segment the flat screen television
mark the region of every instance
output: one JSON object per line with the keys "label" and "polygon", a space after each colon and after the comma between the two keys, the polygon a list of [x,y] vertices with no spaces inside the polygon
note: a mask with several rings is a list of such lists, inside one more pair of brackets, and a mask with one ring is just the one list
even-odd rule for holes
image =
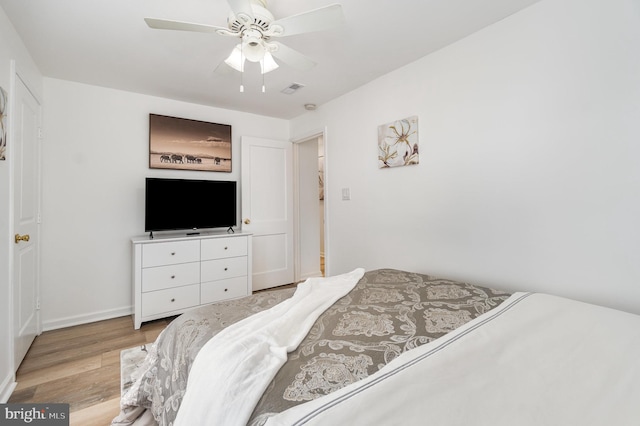
{"label": "flat screen television", "polygon": [[146,178],[145,191],[145,232],[179,230],[190,230],[194,231],[212,228],[230,228],[236,225],[236,181],[197,180],[160,178]]}

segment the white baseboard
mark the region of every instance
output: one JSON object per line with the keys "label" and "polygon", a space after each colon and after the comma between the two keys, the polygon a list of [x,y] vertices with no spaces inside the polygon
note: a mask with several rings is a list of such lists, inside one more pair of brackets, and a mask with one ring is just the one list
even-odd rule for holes
{"label": "white baseboard", "polygon": [[0,403],[6,403],[9,399],[11,395],[17,384],[14,379],[14,374],[9,374],[3,381],[0,385]]}
{"label": "white baseboard", "polygon": [[43,331],[48,331],[63,328],[95,322],[129,315],[133,314],[133,307],[131,306],[113,309],[81,315],[72,316],[53,320],[43,321]]}

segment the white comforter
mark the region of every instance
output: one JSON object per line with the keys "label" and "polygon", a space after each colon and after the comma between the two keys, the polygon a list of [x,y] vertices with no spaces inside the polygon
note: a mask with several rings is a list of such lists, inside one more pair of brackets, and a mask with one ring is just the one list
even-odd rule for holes
{"label": "white comforter", "polygon": [[187,389],[175,422],[174,426],[217,425],[245,425],[264,390],[287,358],[287,353],[293,351],[306,335],[319,315],[353,288],[364,274],[364,269],[357,269],[349,273],[327,278],[312,278],[299,285],[293,297],[268,310],[258,313],[223,330],[203,346],[198,354],[190,371]]}
{"label": "white comforter", "polygon": [[517,293],[499,306],[440,339],[403,354],[372,376],[319,399],[295,407],[269,419],[266,426],[287,425],[498,425],[510,426],[545,425],[595,425],[640,426],[640,316],[542,294]]}

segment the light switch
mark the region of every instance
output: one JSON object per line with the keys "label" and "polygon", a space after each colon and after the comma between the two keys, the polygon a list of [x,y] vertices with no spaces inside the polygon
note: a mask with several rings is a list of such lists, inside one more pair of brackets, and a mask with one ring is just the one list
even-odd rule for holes
{"label": "light switch", "polygon": [[350,188],[342,188],[342,200],[350,200]]}

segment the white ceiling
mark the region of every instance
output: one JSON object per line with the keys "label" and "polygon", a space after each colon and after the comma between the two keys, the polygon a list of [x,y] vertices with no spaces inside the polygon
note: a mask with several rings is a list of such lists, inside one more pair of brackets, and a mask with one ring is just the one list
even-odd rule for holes
{"label": "white ceiling", "polygon": [[[149,29],[143,20],[144,17],[171,19],[225,27],[230,8],[225,0],[0,0],[0,5],[15,27],[44,76],[184,101],[288,119],[301,115],[307,102],[321,105],[376,78],[426,55],[535,3],[540,0],[342,0],[346,24],[335,30],[298,35],[279,39],[284,44],[299,51],[319,63],[312,71],[301,72],[284,65],[264,77],[268,93],[261,93],[262,78],[257,69],[248,68],[244,74],[245,93],[239,93],[240,72],[222,76],[212,72],[237,43],[237,39],[213,34]],[[340,0],[268,0],[268,8],[277,19],[328,5]],[[279,92],[293,82],[306,86],[291,96]]]}

